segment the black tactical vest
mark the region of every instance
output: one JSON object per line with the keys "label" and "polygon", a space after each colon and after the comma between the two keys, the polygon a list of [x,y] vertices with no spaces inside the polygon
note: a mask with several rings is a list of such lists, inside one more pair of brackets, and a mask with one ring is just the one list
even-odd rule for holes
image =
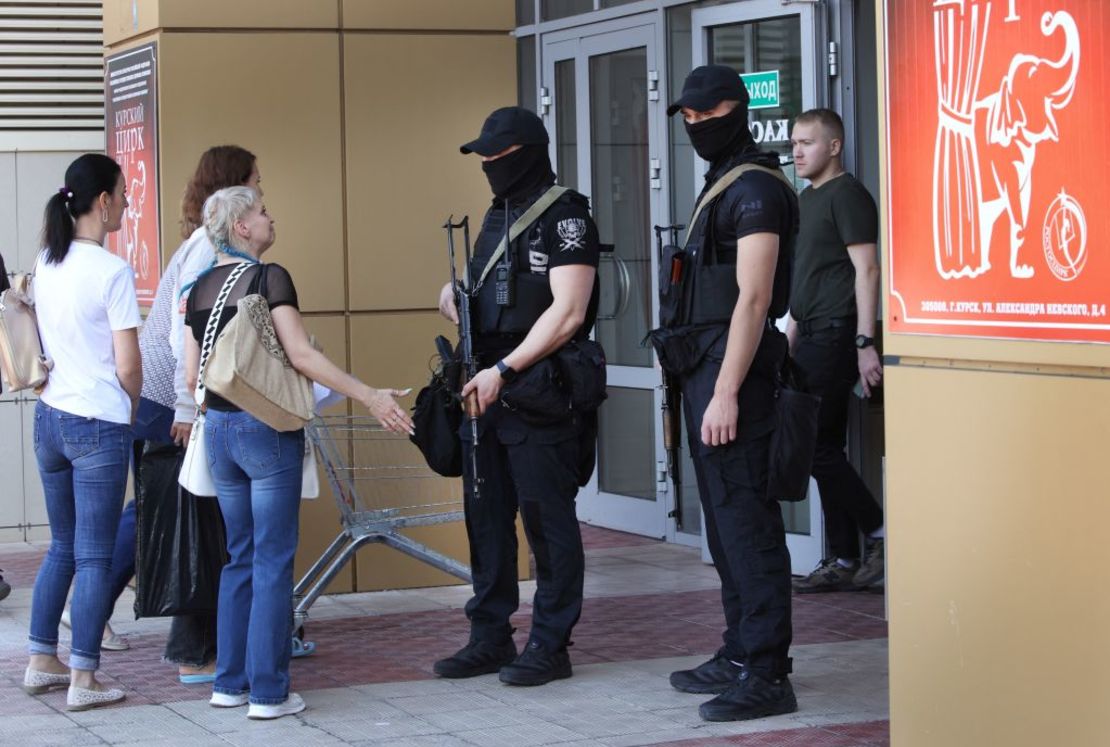
{"label": "black tactical vest", "polygon": [[[715,234],[717,208],[727,190],[702,210],[695,225],[690,227],[685,247],[664,247],[659,270],[660,308],[660,325],[666,329],[693,325],[726,324],[730,322],[739,297],[735,260],[718,262],[718,249],[722,246]],[[790,278],[795,236],[791,231],[786,236],[781,235],[771,302],[768,311],[768,318],[777,319],[788,311]],[[743,174],[737,183],[749,175]]]}
{"label": "black tactical vest", "polygon": [[[553,301],[548,274],[532,273],[528,260],[529,243],[543,236],[544,222],[551,208],[516,238],[505,252],[513,257],[512,267],[515,284],[515,303],[511,306],[498,305],[496,297],[496,264],[478,289],[477,296],[472,302],[472,320],[477,337],[523,338]],[[506,234],[506,215],[503,201],[498,200],[487,212],[475,244],[470,270],[471,282],[478,283],[489,260]],[[510,226],[548,189],[548,184],[526,199],[510,205],[508,222]],[[551,207],[575,201],[585,206],[589,203],[584,196],[571,190],[563,194]],[[549,256],[554,247],[543,247]],[[586,324],[593,326],[589,317]]]}

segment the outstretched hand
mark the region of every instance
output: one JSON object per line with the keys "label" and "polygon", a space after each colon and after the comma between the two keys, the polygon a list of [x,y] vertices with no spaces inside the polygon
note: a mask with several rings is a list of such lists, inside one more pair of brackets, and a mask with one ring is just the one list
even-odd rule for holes
{"label": "outstretched hand", "polygon": [[378,389],[370,388],[370,394],[361,402],[385,429],[397,433],[411,435],[415,434],[415,426],[410,416],[394,398],[403,397],[411,393],[411,389]]}

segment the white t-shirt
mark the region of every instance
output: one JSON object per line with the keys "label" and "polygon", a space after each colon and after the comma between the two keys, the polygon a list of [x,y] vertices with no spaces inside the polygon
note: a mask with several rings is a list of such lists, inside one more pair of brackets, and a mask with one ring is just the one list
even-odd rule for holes
{"label": "white t-shirt", "polygon": [[41,398],[45,404],[67,413],[125,424],[131,421],[131,401],[116,377],[112,332],[140,327],[141,320],[136,297],[133,270],[123,259],[95,245],[74,241],[61,264],[48,264],[43,253],[38,260],[32,287],[44,353],[55,361]]}

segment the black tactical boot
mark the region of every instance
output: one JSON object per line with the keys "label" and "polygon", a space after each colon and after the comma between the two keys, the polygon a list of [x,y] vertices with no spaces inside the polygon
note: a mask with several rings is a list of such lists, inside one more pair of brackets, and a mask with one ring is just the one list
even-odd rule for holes
{"label": "black tactical boot", "polygon": [[766,679],[746,669],[740,676],[738,682],[714,699],[702,704],[699,708],[699,713],[705,721],[741,721],[794,712],[797,708],[796,698],[788,677],[784,675],[776,679]]}
{"label": "black tactical boot", "polygon": [[730,687],[736,684],[743,667],[729,660],[721,648],[714,657],[693,669],[673,672],[670,676],[670,684],[676,689],[683,692],[699,694],[715,693],[723,693]]}
{"label": "black tactical boot", "polygon": [[501,668],[499,678],[504,684],[523,686],[534,686],[546,684],[556,679],[565,679],[572,676],[572,667],[566,647],[553,652],[547,650],[542,644],[536,641],[530,641],[519,657],[513,662]]}
{"label": "black tactical boot", "polygon": [[471,640],[468,644],[453,655],[435,662],[433,669],[436,674],[445,678],[465,678],[497,672],[505,665],[511,663],[517,656],[517,649],[511,638],[504,642],[497,644],[481,640]]}

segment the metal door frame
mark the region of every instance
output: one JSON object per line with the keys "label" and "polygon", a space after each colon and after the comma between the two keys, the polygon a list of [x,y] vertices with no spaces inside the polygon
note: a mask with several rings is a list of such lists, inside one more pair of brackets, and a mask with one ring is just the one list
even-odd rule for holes
{"label": "metal door frame", "polygon": [[[662,31],[659,13],[647,13],[543,35],[538,46],[541,58],[540,111],[551,137],[551,155],[554,163],[558,140],[554,77],[555,63],[575,59],[576,126],[578,189],[588,197],[593,188],[592,173],[589,61],[594,56],[643,47],[647,50],[647,72],[654,70],[658,75],[658,97],[648,102],[649,181],[651,161],[659,161],[660,188],[649,187],[649,223],[659,223],[668,198],[663,170],[666,146]],[[596,469],[589,483],[579,494],[579,515],[589,523],[658,538],[675,539],[674,521],[668,518],[675,499],[666,479],[656,479],[656,501],[641,500],[642,507],[630,502],[640,499],[600,492],[598,473]],[[658,413],[661,402],[660,374],[652,352],[653,365],[648,367],[610,365],[607,373],[609,387],[624,387],[651,391],[654,412]],[[657,259],[653,245],[649,245],[648,254],[651,263],[649,299],[652,323],[658,319]],[[654,450],[657,467],[665,462],[661,426],[655,428]],[[696,543],[698,537],[690,536],[690,542]]]}

